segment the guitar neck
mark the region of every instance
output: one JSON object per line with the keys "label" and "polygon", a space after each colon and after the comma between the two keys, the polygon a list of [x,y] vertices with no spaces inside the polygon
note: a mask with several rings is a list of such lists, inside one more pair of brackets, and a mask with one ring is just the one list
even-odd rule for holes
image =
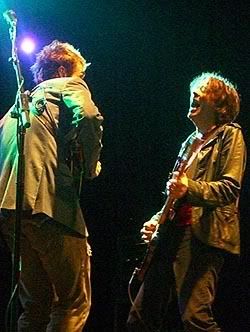
{"label": "guitar neck", "polygon": [[[197,138],[193,138],[191,144],[187,145],[181,156],[179,155],[172,171],[172,179],[176,177],[174,172],[178,171],[178,178],[180,178],[187,169],[191,163],[192,162],[204,143],[200,138],[196,137]],[[164,224],[165,223],[167,219],[171,219],[173,218],[172,211],[174,215],[174,211],[172,209],[177,199],[171,197],[171,194],[169,194],[162,209],[162,212],[160,217],[158,221],[158,225]]]}
{"label": "guitar neck", "polygon": [[[167,219],[172,219],[171,212],[172,212],[171,209],[172,209],[174,204],[176,201],[177,200],[170,195],[172,194],[169,194],[162,209],[162,213],[158,221],[158,225],[163,224],[165,223]],[[178,177],[182,176],[182,175],[184,172],[187,165],[187,164],[186,160],[178,164],[177,162],[178,167],[174,168],[172,174],[174,171],[178,171],[179,173]]]}
{"label": "guitar neck", "polygon": [[176,200],[177,199],[175,199],[169,195],[166,200],[163,208],[162,211],[161,215],[158,221],[159,226],[160,225],[165,223],[167,219],[171,218],[170,213],[173,206]]}

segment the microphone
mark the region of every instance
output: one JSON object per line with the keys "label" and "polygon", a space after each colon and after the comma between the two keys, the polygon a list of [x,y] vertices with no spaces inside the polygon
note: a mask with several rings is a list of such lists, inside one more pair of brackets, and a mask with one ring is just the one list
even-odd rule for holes
{"label": "microphone", "polygon": [[8,24],[12,26],[17,24],[17,18],[16,13],[12,10],[8,10],[4,12],[3,15],[3,16],[7,23]]}

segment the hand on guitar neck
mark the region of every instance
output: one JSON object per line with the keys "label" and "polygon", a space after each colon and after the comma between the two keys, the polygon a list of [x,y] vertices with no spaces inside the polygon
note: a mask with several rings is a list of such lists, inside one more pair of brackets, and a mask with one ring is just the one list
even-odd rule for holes
{"label": "hand on guitar neck", "polygon": [[[173,172],[172,177],[167,183],[166,187],[168,196],[171,196],[174,200],[182,198],[186,193],[188,189],[188,179],[185,173],[180,174],[180,173],[176,171],[177,172]],[[140,232],[142,234],[141,238],[145,243],[149,243],[152,239],[157,230],[157,229],[159,225],[158,221],[156,220],[151,219],[143,224],[143,226]]]}
{"label": "hand on guitar neck", "polygon": [[186,173],[182,173],[181,176],[178,171],[174,172],[172,178],[168,181],[166,185],[167,193],[168,195],[172,195],[170,196],[175,199],[179,199],[183,197],[187,192],[188,188],[188,178],[186,175]]}

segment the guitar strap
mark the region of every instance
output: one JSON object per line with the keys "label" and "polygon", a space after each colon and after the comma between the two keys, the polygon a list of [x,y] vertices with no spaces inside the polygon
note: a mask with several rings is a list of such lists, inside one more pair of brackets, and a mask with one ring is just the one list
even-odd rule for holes
{"label": "guitar strap", "polygon": [[[195,159],[198,154],[201,150],[214,136],[217,132],[218,127],[216,126],[209,131],[209,132],[204,135],[199,134],[201,133],[195,134],[193,134],[193,137],[189,138],[187,143],[186,141],[183,145],[187,145],[186,149],[187,151],[191,151],[191,155],[187,157],[187,163],[184,172],[189,168]],[[185,159],[185,156],[181,157],[179,157]],[[184,149],[182,148],[180,152]],[[191,142],[188,141],[192,140],[191,141]]]}

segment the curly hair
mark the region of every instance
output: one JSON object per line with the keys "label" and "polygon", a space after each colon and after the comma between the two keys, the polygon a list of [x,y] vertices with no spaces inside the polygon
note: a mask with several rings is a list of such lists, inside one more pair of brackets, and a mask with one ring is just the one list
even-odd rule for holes
{"label": "curly hair", "polygon": [[33,75],[34,81],[37,84],[45,80],[57,77],[57,71],[60,66],[64,67],[67,73],[67,76],[72,76],[80,66],[84,73],[88,65],[86,61],[79,51],[75,49],[73,45],[65,42],[61,42],[57,40],[53,40],[50,44],[45,46],[36,56],[36,61],[31,67],[31,71]]}
{"label": "curly hair", "polygon": [[202,92],[206,94],[210,102],[214,105],[217,112],[217,124],[222,124],[229,123],[235,120],[240,110],[240,98],[235,85],[227,79],[219,74],[214,72],[210,73],[209,72],[205,72],[200,75],[196,77],[191,81],[190,86],[190,91],[196,88],[200,88]]}

